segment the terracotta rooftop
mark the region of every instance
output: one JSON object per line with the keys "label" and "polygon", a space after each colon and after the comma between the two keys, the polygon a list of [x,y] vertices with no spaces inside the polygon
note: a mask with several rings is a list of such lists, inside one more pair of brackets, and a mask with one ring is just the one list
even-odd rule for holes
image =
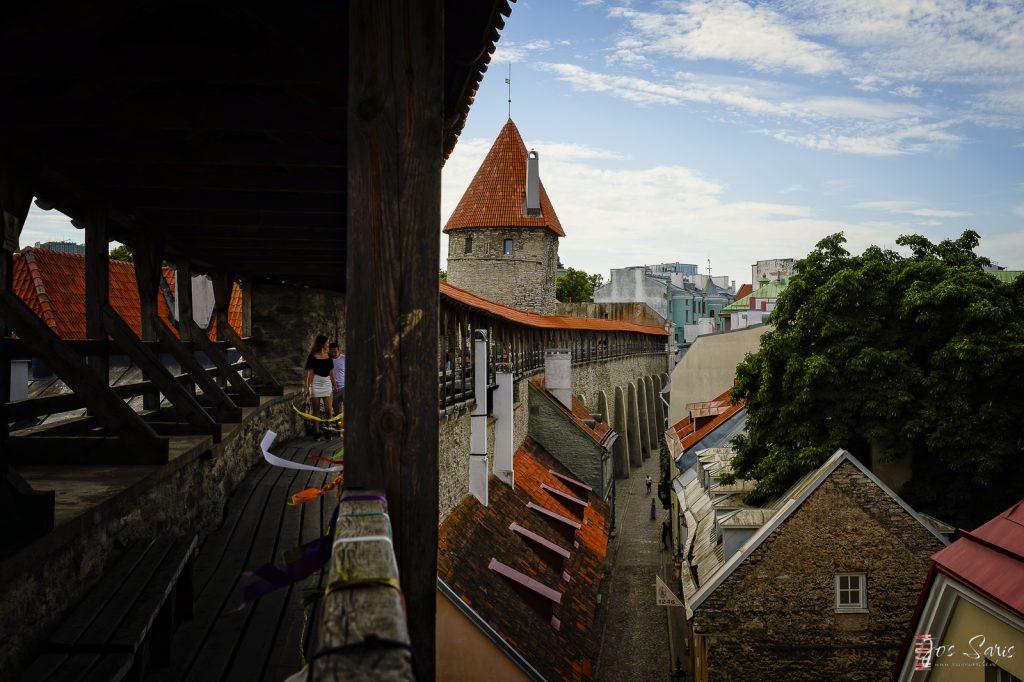
{"label": "terracotta rooftop", "polygon": [[[670,428],[675,434],[682,448],[678,454],[688,449],[703,439],[743,409],[745,402],[741,401],[735,405],[730,405],[731,387],[711,401],[704,403],[695,403],[686,405],[691,409],[689,414]],[[714,413],[714,418],[702,424],[697,421],[701,416],[707,416]]]}
{"label": "terracotta rooftop", "polygon": [[752,293],[753,289],[752,284],[743,284],[737,292],[734,299],[738,300]]}
{"label": "terracotta rooftop", "polygon": [[501,131],[444,228],[444,232],[462,228],[487,227],[537,227],[549,229],[559,236],[566,236],[544,188],[543,180],[540,183],[540,202],[541,216],[526,216],[524,210],[526,183],[527,150],[520,134],[510,118]]}
{"label": "terracotta rooftop", "polygon": [[669,333],[662,328],[614,320],[563,316],[550,316],[521,310],[490,301],[445,282],[440,282],[440,292],[441,296],[497,317],[528,326],[542,328],[606,331],[622,331],[635,332],[666,337]]}
{"label": "terracotta rooftop", "polygon": [[[584,489],[559,477],[573,478],[570,472],[528,436],[514,457],[515,489],[491,476],[488,507],[484,507],[475,497],[467,497],[442,523],[439,532],[438,576],[474,611],[541,674],[551,680],[583,680],[592,678],[599,637],[595,627],[597,600],[607,552],[609,522],[607,505]],[[579,524],[579,529],[526,507],[529,503]],[[492,560],[503,566],[502,571],[491,570]],[[589,506],[578,505],[571,498],[585,499]],[[531,580],[534,587],[525,586],[521,576]],[[548,589],[559,593],[555,601]],[[552,550],[551,543],[564,551]]]}
{"label": "terracotta rooftop", "polygon": [[[85,256],[39,248],[27,247],[14,255],[13,289],[16,295],[23,301],[61,338],[67,340],[86,340],[85,309]],[[141,335],[140,316],[140,302],[133,263],[111,260],[109,264],[109,301],[111,306],[125,321],[137,335]],[[241,292],[235,284],[229,306],[229,324],[240,333],[242,328]],[[173,328],[172,315],[163,296],[158,294],[157,303],[159,316]],[[176,290],[175,269],[164,267],[163,275],[173,295]],[[215,333],[215,324],[210,324],[211,338]]]}

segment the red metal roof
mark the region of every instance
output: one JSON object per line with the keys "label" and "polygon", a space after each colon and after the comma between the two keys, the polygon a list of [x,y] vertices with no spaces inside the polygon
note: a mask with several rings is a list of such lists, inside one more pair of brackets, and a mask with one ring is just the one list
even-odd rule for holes
{"label": "red metal roof", "polygon": [[536,227],[549,229],[559,236],[565,235],[542,182],[540,182],[540,216],[526,216],[524,212],[527,149],[515,124],[509,119],[499,134],[470,184],[444,228],[446,233],[454,229],[480,227]]}
{"label": "red metal roof", "polygon": [[969,533],[961,531],[962,537],[948,547],[935,554],[932,559],[938,570],[972,588],[1020,616],[1024,616],[1024,499],[1008,510]]}
{"label": "red metal roof", "polygon": [[[81,255],[31,247],[14,254],[14,293],[32,309],[57,335],[66,340],[86,340],[85,309],[85,258]],[[137,335],[141,335],[140,314],[140,302],[133,263],[111,260],[109,264],[109,303]],[[229,324],[240,333],[242,326],[241,292],[235,284],[229,306]],[[158,294],[157,303],[159,316],[173,328],[171,313],[163,296]],[[174,269],[165,267],[162,272],[173,293],[175,289]],[[214,334],[214,325],[210,326],[210,334]]]}
{"label": "red metal roof", "polygon": [[[699,442],[740,411],[744,406],[744,400],[735,405],[728,404],[730,399],[731,387],[711,401],[704,403],[693,403],[687,405],[691,413],[671,427],[676,433],[679,438],[684,451]],[[716,416],[698,429],[695,417],[706,416],[702,412],[717,412]],[[695,412],[699,414],[691,414]]]}
{"label": "red metal roof", "polygon": [[490,301],[445,282],[440,282],[440,295],[486,313],[523,325],[540,328],[607,331],[627,331],[662,336],[667,336],[668,332],[661,328],[619,321],[589,318],[581,318],[566,316],[550,316],[521,310]]}
{"label": "red metal roof", "polygon": [[737,292],[734,300],[738,300],[737,301],[750,294],[753,290],[752,284],[743,284]]}

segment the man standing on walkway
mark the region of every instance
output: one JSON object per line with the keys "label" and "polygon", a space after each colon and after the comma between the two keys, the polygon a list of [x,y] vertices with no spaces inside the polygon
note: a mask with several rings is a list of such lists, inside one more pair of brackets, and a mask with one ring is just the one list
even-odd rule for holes
{"label": "man standing on walkway", "polygon": [[652,479],[649,474],[645,476],[645,482],[647,494],[650,495],[652,488]]}
{"label": "man standing on walkway", "polygon": [[662,524],[661,540],[663,545],[663,550],[669,550],[668,542],[670,538],[670,527],[668,521],[664,520]]}
{"label": "man standing on walkway", "polygon": [[335,378],[337,389],[333,396],[333,411],[335,415],[340,414],[344,399],[345,375],[345,356],[341,353],[339,343],[333,342],[329,344],[329,354],[333,362],[333,371]]}

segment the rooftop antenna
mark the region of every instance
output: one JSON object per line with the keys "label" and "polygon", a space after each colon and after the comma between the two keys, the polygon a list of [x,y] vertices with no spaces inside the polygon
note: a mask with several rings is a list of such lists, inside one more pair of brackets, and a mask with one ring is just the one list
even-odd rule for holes
{"label": "rooftop antenna", "polygon": [[505,82],[508,87],[508,118],[511,119],[511,62],[508,65],[508,76],[505,80]]}

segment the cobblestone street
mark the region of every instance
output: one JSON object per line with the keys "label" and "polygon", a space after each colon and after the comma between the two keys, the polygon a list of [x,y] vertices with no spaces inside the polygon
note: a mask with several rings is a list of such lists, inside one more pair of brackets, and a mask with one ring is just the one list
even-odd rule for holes
{"label": "cobblestone street", "polygon": [[[609,553],[610,574],[602,591],[606,609],[596,679],[602,682],[615,682],[625,680],[633,682],[667,679],[671,668],[666,607],[655,606],[655,577],[670,561],[670,553],[663,550],[660,538],[661,522],[668,514],[657,498],[658,459],[656,455],[644,461],[641,468],[631,469],[629,479],[616,481],[617,510],[616,517],[617,537],[613,539]],[[649,474],[655,482],[651,494],[646,494],[644,475]],[[654,498],[656,506],[656,520],[649,520],[650,503]]]}

